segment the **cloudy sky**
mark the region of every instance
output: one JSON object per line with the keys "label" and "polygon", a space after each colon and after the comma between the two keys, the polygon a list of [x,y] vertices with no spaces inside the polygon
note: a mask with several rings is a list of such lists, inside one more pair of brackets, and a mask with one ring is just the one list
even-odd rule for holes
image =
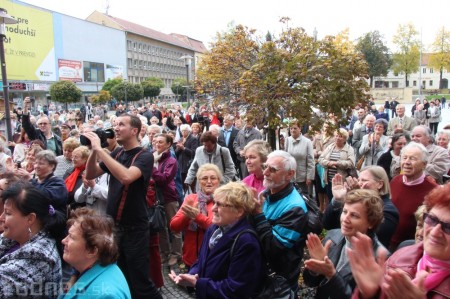
{"label": "cloudy sky", "polygon": [[165,33],[177,33],[184,34],[204,42],[207,47],[218,31],[225,31],[229,23],[242,24],[255,29],[263,36],[267,31],[274,32],[280,32],[282,26],[279,22],[280,17],[288,16],[291,20],[289,25],[303,27],[312,35],[315,27],[319,38],[329,34],[334,35],[348,27],[351,39],[355,39],[367,32],[378,29],[384,37],[389,47],[399,24],[413,23],[417,30],[422,32],[422,40],[425,48],[433,41],[439,29],[446,25],[450,30],[448,10],[450,6],[448,0],[379,0],[375,1],[355,0],[252,0],[229,0],[225,1],[209,0],[193,0],[189,1],[173,0],[66,0],[23,0],[28,3],[79,18],[84,19],[94,10],[105,12],[108,2],[110,15],[131,21]]}

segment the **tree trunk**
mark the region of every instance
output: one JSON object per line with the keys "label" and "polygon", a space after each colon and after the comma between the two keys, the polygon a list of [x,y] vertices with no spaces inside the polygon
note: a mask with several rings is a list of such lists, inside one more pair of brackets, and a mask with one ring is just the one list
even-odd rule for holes
{"label": "tree trunk", "polygon": [[267,141],[272,149],[272,150],[276,150],[277,149],[276,146],[276,130],[272,128],[268,127]]}
{"label": "tree trunk", "polygon": [[407,72],[406,74],[405,72],[405,87],[409,87],[408,76]]}
{"label": "tree trunk", "polygon": [[373,76],[370,76],[370,87],[373,88],[374,88],[373,83]]}
{"label": "tree trunk", "polygon": [[444,88],[443,85],[443,79],[442,81],[443,73],[443,67],[441,67],[440,70],[440,76],[439,85],[439,89],[443,89]]}

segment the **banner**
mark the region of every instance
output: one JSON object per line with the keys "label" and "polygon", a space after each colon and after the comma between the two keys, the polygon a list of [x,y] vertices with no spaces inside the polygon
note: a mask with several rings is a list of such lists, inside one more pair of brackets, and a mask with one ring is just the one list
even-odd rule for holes
{"label": "banner", "polygon": [[118,65],[112,65],[106,64],[106,68],[105,79],[106,81],[110,79],[123,78],[123,67]]}
{"label": "banner", "polygon": [[58,68],[59,80],[63,80],[75,82],[81,82],[82,80],[82,62],[80,61],[58,59]]}
{"label": "banner", "polygon": [[6,25],[5,52],[6,57],[7,75],[9,80],[33,80],[56,81],[56,68],[54,46],[53,23],[53,18],[52,13],[40,10],[27,6],[14,3],[10,1],[2,1],[2,7],[7,10],[9,15],[14,17],[19,23]]}

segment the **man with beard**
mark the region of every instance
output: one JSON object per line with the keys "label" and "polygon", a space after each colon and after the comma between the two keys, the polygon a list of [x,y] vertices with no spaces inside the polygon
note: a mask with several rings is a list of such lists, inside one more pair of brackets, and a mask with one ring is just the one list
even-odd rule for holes
{"label": "man with beard", "polygon": [[253,224],[261,242],[264,252],[273,271],[286,278],[292,290],[296,293],[298,286],[298,280],[300,273],[300,267],[306,236],[307,212],[307,208],[304,200],[294,187],[291,181],[295,176],[296,172],[296,161],[290,154],[284,151],[278,150],[268,155],[268,159],[263,166],[264,181],[263,183],[266,190],[261,193],[258,199],[255,199],[255,209],[253,213]]}
{"label": "man with beard", "polygon": [[[141,122],[138,117],[127,114],[122,114],[116,120],[115,133],[117,141],[122,147],[115,150],[109,155],[102,149],[99,138],[93,131],[84,134],[91,142],[93,148],[86,164],[86,179],[92,180],[106,172],[110,174],[110,178],[107,203],[107,214],[115,220],[115,228],[118,241],[119,253],[118,265],[124,274],[130,287],[133,298],[163,298],[149,279],[149,234],[146,192],[147,186],[153,170],[153,155],[141,147],[138,139],[141,128]],[[103,161],[97,164],[97,160]]]}

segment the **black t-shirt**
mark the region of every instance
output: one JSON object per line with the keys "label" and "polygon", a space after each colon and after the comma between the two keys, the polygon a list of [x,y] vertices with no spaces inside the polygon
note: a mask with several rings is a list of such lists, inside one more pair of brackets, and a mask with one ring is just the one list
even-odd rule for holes
{"label": "black t-shirt", "polygon": [[[148,220],[146,196],[148,183],[152,174],[154,158],[152,154],[148,151],[144,149],[135,160],[133,165],[141,170],[142,176],[134,182],[130,184],[121,219],[120,224],[127,226],[140,227],[145,228],[148,224]],[[118,207],[122,196],[123,186],[112,174],[110,178],[107,203],[107,214],[116,219]],[[110,154],[113,158],[126,167],[129,168],[135,155],[141,151],[142,147],[137,147],[128,151],[123,151],[117,159],[116,158],[117,154],[123,149],[119,147]],[[101,161],[100,166],[103,171],[111,174],[105,164]]]}

